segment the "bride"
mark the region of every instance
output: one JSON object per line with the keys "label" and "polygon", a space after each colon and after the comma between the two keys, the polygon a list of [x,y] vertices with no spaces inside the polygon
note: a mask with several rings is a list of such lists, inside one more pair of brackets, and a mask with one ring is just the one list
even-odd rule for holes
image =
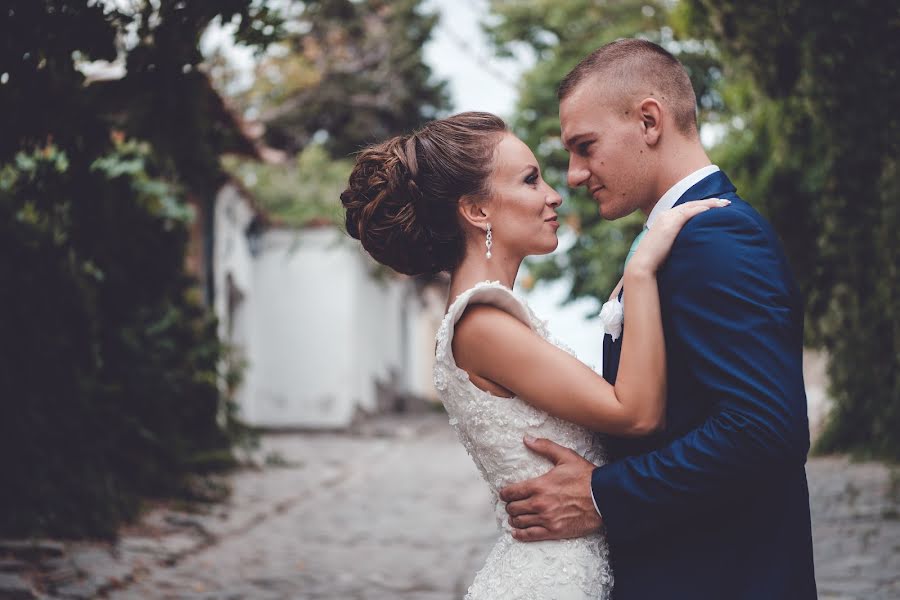
{"label": "bride", "polygon": [[412,135],[396,137],[361,151],[341,199],[346,212],[346,229],[379,262],[407,275],[450,272],[450,302],[436,339],[435,383],[455,431],[494,494],[500,537],[466,595],[467,600],[593,600],[610,598],[613,582],[602,533],[576,539],[527,543],[516,540],[497,491],[507,484],[542,475],[551,466],[545,458],[528,452],[522,441],[524,436],[547,438],[572,449],[599,466],[605,459],[595,432],[624,436],[643,436],[663,427],[665,418],[665,347],[655,275],[683,224],[694,215],[728,201],[707,200],[688,203],[666,213],[644,237],[627,266],[622,280],[624,308],[629,317],[616,386],[612,386],[554,339],[545,326],[511,290],[522,260],[529,255],[551,253],[557,246],[559,194],[544,181],[533,153],[498,117],[487,113],[470,112],[431,122]]}

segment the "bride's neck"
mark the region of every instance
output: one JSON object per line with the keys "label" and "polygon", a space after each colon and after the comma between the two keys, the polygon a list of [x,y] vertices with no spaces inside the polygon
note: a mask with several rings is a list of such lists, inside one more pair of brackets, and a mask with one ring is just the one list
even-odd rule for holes
{"label": "bride's neck", "polygon": [[484,250],[477,253],[468,253],[452,275],[451,280],[451,299],[482,281],[498,281],[512,290],[522,259],[508,256],[501,252],[494,251],[490,259],[486,258]]}

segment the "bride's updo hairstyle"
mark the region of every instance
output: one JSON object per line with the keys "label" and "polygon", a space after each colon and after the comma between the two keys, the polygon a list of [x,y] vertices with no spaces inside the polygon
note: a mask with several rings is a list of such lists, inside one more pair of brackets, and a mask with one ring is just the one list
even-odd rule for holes
{"label": "bride's updo hairstyle", "polygon": [[462,259],[465,249],[464,233],[457,214],[457,207],[462,197],[478,202],[490,196],[489,176],[493,169],[495,148],[508,128],[502,119],[489,113],[467,112],[429,123],[411,135],[395,137],[382,143],[368,147],[359,154],[349,180],[349,186],[340,196],[346,212],[346,229],[374,259],[398,272],[410,275],[430,274],[454,270]]}

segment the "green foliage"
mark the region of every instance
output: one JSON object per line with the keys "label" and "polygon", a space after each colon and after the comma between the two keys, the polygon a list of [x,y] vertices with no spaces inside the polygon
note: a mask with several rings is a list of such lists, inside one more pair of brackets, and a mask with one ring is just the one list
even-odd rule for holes
{"label": "green foliage", "polygon": [[[5,314],[0,321],[0,387],[3,391],[0,425],[0,470],[5,488],[0,498],[0,535],[114,535],[118,523],[135,515],[141,497],[191,493],[190,475],[233,463],[232,445],[244,431],[234,418],[234,404],[219,389],[224,350],[216,337],[216,323],[202,301],[196,282],[184,272],[187,235],[193,212],[184,200],[188,193],[208,199],[224,176],[218,156],[245,143],[205,77],[199,71],[198,38],[212,20],[236,21],[239,39],[264,42],[277,32],[275,15],[254,0],[170,0],[106,3],[87,0],[10,0],[0,14],[0,216],[0,297]],[[81,65],[99,59],[122,62],[127,69],[123,78],[86,84]],[[226,385],[236,374],[225,373]]]}
{"label": "green foliage", "polygon": [[[0,24],[0,75],[5,74],[6,83],[0,85],[0,114],[4,115],[4,134],[0,140],[0,158],[7,160],[20,150],[41,147],[50,139],[57,145],[79,155],[95,156],[107,150],[111,125],[131,137],[150,141],[157,158],[156,167],[187,183],[192,189],[205,191],[219,184],[218,156],[224,151],[236,149],[237,141],[223,106],[199,68],[202,58],[198,46],[200,37],[212,20],[238,23],[237,41],[272,41],[281,30],[279,16],[255,0],[224,0],[219,2],[167,0],[115,3],[115,10],[109,4],[84,0],[12,0],[6,3]],[[87,87],[79,66],[92,60],[121,61],[127,70],[123,78],[96,82]]]}
{"label": "green foliage", "polygon": [[563,194],[564,202],[560,210],[566,221],[578,234],[573,246],[567,253],[529,261],[528,270],[538,279],[572,279],[570,298],[589,297],[604,301],[619,280],[627,250],[643,224],[639,215],[613,222],[601,220],[595,201],[582,189],[569,189],[565,182],[568,157],[559,140],[560,130],[556,92],[559,82],[582,58],[598,47],[621,37],[640,36],[665,45],[687,65],[705,112],[717,110],[720,104],[714,88],[717,63],[711,47],[689,39],[685,42],[679,41],[669,26],[669,1],[613,0],[600,3],[590,0],[572,0],[565,2],[546,0],[509,1],[493,0],[490,4],[492,12],[487,31],[499,53],[508,53],[515,44],[526,43],[536,51],[540,61],[524,77],[516,114],[512,124],[514,130],[535,152],[543,168],[545,178]]}
{"label": "green foliage", "polygon": [[344,189],[352,167],[350,160],[333,160],[321,145],[315,144],[306,147],[292,162],[281,165],[271,165],[229,157],[225,160],[226,167],[251,191],[263,210],[283,224],[300,227],[317,222],[340,224],[343,219],[343,212],[339,199],[340,194]]}
{"label": "green foliage", "polygon": [[865,455],[900,460],[900,279],[897,275],[900,253],[896,232],[900,226],[898,156],[900,121],[894,108],[900,104],[900,75],[895,64],[900,52],[900,15],[890,3],[862,0],[843,2],[833,0],[812,4],[798,0],[748,3],[690,0],[697,30],[709,33],[724,50],[725,77],[721,91],[735,117],[715,153],[717,161],[732,174],[745,195],[758,203],[779,231],[807,301],[807,341],[828,350],[831,393],[837,403],[817,447],[821,451],[847,451]]}
{"label": "green foliage", "polygon": [[199,300],[195,284],[181,272],[190,214],[175,199],[178,190],[146,175],[147,146],[125,143],[87,166],[74,164],[53,145],[31,153],[19,153],[0,173],[0,287],[5,314],[0,323],[0,333],[5,341],[0,359],[4,418],[0,420],[0,468],[7,491],[0,497],[0,530],[4,535],[55,534],[68,536],[113,534],[117,523],[134,515],[140,497],[185,493],[188,473],[232,462],[229,437],[219,421],[233,422],[233,414],[219,399],[217,367],[221,351],[215,332],[216,324]]}
{"label": "green foliage", "polygon": [[285,17],[285,27],[292,33],[259,63],[254,87],[239,99],[244,107],[255,110],[267,126],[266,139],[269,144],[293,153],[298,151],[314,140],[322,140],[332,157],[345,157],[366,145],[417,128],[449,106],[444,83],[433,81],[431,70],[423,61],[423,46],[430,37],[438,17],[422,10],[422,0],[308,0],[292,4]]}

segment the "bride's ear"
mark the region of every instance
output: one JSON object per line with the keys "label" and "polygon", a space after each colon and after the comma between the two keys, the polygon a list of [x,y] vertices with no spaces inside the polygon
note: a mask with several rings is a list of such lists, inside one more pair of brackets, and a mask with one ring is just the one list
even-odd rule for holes
{"label": "bride's ear", "polygon": [[458,204],[458,213],[462,223],[470,225],[478,229],[485,231],[490,220],[490,208],[483,203],[476,202],[469,198],[463,197]]}

